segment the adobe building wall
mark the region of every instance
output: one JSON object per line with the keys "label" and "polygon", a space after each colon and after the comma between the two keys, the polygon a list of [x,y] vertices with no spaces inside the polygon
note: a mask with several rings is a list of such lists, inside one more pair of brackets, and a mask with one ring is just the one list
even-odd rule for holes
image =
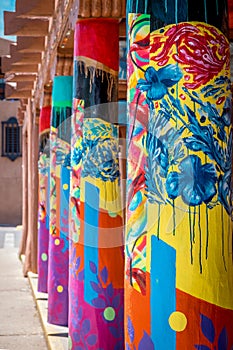
{"label": "adobe building wall", "polygon": [[[16,160],[12,161],[6,157],[1,157],[2,149],[1,148],[0,154],[0,225],[17,225],[21,224],[22,220],[22,157],[18,157]],[[19,105],[19,101],[10,101],[4,100],[0,102],[0,149],[2,146],[2,121],[7,121],[9,117],[16,117]]]}

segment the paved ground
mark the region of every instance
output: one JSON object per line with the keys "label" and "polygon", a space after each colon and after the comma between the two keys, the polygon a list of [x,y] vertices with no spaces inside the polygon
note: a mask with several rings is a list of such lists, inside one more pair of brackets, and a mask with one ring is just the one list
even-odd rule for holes
{"label": "paved ground", "polygon": [[0,227],[0,350],[44,350],[48,349],[40,322],[38,314],[32,294],[28,279],[23,277],[22,271],[22,267],[17,255],[21,232],[15,228],[4,227]]}
{"label": "paved ground", "polygon": [[66,327],[58,326],[47,323],[48,315],[48,293],[41,293],[37,291],[38,276],[29,272],[29,281],[39,313],[43,327],[44,333],[48,342],[49,350],[68,350],[68,328]]}

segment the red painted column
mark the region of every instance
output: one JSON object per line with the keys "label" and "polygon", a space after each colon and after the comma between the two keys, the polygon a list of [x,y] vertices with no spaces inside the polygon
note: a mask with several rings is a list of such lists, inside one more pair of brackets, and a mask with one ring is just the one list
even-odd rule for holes
{"label": "red painted column", "polygon": [[40,149],[38,166],[39,174],[39,189],[38,197],[39,195],[38,214],[38,291],[41,292],[47,293],[48,273],[48,255],[49,233],[49,205],[48,201],[49,197],[49,154],[50,150],[49,143],[50,126],[51,110],[51,106],[43,106],[40,111],[39,130],[39,137]]}
{"label": "red painted column", "polygon": [[117,110],[111,110],[111,102],[117,102],[117,86],[119,59],[118,26],[118,20],[102,19],[79,20],[76,25],[75,36],[74,63],[74,114],[72,118],[71,157],[72,176],[71,185],[70,217],[70,266],[69,289],[69,349],[124,349],[123,320],[123,302],[124,282],[123,275],[124,263],[122,210],[119,182],[118,144],[118,128],[115,124],[117,120]]}

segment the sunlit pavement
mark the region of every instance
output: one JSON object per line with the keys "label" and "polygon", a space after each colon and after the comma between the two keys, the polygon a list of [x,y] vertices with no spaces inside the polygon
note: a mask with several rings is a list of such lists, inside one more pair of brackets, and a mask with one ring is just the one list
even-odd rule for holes
{"label": "sunlit pavement", "polygon": [[28,279],[23,277],[22,269],[22,265],[18,258],[18,250],[21,234],[21,227],[8,227],[0,226],[0,350],[39,350],[48,349],[48,348],[40,321],[36,305]]}
{"label": "sunlit pavement", "polygon": [[47,293],[41,293],[37,291],[37,287],[38,279],[37,275],[29,273],[29,281],[39,313],[42,325],[46,339],[48,344],[49,350],[68,350],[68,327],[58,326],[52,325],[47,322],[48,310],[48,297]]}

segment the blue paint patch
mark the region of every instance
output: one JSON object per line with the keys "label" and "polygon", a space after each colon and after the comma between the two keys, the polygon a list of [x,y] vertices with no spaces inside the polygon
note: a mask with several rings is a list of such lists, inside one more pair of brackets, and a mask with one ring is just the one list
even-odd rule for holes
{"label": "blue paint patch", "polygon": [[172,350],[176,350],[176,333],[170,328],[169,321],[169,317],[176,309],[176,250],[155,236],[152,236],[151,241],[151,299],[151,337],[156,350],[162,350],[167,349]]}
{"label": "blue paint patch", "polygon": [[[63,253],[67,251],[69,248],[69,204],[70,184],[70,170],[63,166],[61,166],[61,172],[60,199],[60,235],[61,237],[64,241],[64,246],[62,250]],[[64,187],[65,184],[65,189]]]}
{"label": "blue paint patch", "polygon": [[[84,294],[84,298],[86,302],[92,305],[92,300],[98,297],[98,293],[91,288],[91,282],[97,282],[98,266],[98,236],[99,214],[99,189],[93,185],[85,181],[85,194],[84,215],[85,219],[84,220],[84,267],[85,275]],[[92,268],[96,265],[96,269]]]}

